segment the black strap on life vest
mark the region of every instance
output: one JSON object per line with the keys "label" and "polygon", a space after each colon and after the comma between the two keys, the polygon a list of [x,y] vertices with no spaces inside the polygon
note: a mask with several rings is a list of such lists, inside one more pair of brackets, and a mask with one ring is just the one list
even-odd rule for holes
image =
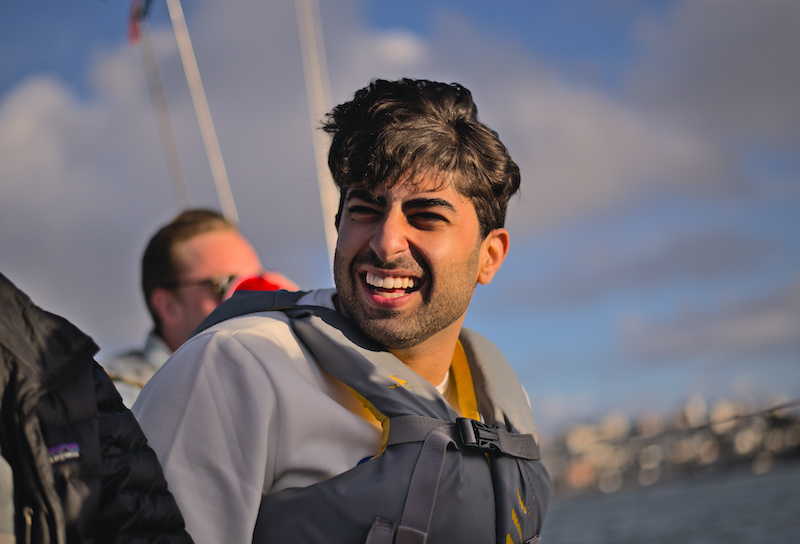
{"label": "black strap on life vest", "polygon": [[436,429],[446,433],[452,440],[459,450],[481,450],[487,453],[497,453],[530,460],[540,459],[539,447],[531,434],[515,433],[468,418],[457,418],[456,423],[449,423],[443,420],[416,415],[406,415],[390,418],[390,430],[387,446],[402,443],[422,441],[427,437],[428,433]]}
{"label": "black strap on life vest", "polygon": [[407,415],[391,418],[387,447],[403,443],[424,441],[412,476],[402,516],[395,534],[393,521],[377,518],[371,528],[365,544],[416,544],[425,542],[430,526],[432,514],[447,448],[452,443],[460,450],[479,450],[489,454],[503,454],[530,460],[540,459],[539,449],[532,435],[515,433],[468,418],[457,418],[456,423],[415,415]]}

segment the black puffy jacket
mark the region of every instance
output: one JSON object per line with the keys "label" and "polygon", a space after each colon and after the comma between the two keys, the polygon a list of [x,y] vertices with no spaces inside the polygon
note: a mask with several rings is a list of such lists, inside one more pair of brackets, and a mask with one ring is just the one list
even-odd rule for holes
{"label": "black puffy jacket", "polygon": [[0,450],[12,468],[17,543],[142,543],[146,542],[191,544],[192,540],[185,530],[182,516],[165,480],[159,463],[132,414],[124,405],[112,382],[93,358],[98,349],[95,343],[67,320],[39,308],[0,273],[0,422]]}

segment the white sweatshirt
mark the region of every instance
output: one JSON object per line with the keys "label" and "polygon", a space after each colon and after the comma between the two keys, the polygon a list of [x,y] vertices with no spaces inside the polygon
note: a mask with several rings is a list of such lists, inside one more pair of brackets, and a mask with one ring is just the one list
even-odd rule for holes
{"label": "white sweatshirt", "polygon": [[[284,314],[275,312],[246,315],[222,322],[187,340],[146,385],[132,409],[164,468],[166,478],[185,518],[187,529],[197,544],[250,544],[262,495],[293,487],[304,487],[335,476],[355,466],[363,458],[375,455],[380,449],[380,429],[363,416],[365,409],[347,388],[327,374],[296,339]],[[309,292],[298,304],[311,304],[333,308],[333,289]]]}

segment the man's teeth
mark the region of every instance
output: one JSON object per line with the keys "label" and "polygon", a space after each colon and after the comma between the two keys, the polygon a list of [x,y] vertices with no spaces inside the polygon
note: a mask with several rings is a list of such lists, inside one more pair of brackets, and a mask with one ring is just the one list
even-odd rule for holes
{"label": "man's teeth", "polygon": [[407,289],[415,287],[415,281],[413,278],[405,277],[383,277],[370,273],[366,273],[366,283],[371,286],[378,288],[389,289]]}

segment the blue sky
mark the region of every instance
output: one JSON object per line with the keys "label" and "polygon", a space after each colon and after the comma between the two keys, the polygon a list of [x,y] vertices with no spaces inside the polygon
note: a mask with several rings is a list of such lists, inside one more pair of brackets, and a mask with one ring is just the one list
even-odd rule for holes
{"label": "blue sky", "polygon": [[[482,119],[499,133],[523,171],[522,193],[510,206],[511,253],[495,282],[478,290],[466,322],[502,347],[532,397],[536,419],[545,432],[577,419],[596,419],[613,410],[633,415],[673,410],[695,394],[760,402],[800,398],[800,4],[792,0],[579,1],[415,1],[399,3],[338,0],[322,2],[320,8],[333,102],[340,103],[373,78],[419,77],[460,82],[472,90]],[[127,0],[7,0],[0,23],[0,269],[45,308],[69,318],[99,342],[102,357],[142,342],[149,322],[138,289],[138,258],[151,233],[178,212],[143,69],[141,46],[126,41]],[[293,2],[254,3],[186,1],[184,9],[243,229],[267,265],[284,271],[305,287],[330,286]],[[218,206],[164,1],[152,0],[150,27],[193,206]]]}

